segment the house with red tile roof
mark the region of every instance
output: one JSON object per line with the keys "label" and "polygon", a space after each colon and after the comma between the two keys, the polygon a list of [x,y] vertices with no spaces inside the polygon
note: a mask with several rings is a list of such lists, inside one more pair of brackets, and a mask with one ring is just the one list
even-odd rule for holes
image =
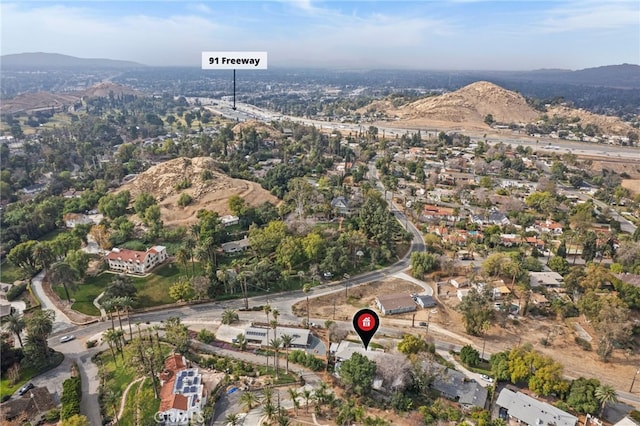
{"label": "house with red tile roof", "polygon": [[155,246],[145,251],[138,251],[126,249],[113,248],[106,256],[110,270],[117,272],[126,273],[145,274],[159,264],[165,261],[168,257],[166,247],[162,246]]}
{"label": "house with red tile roof", "polygon": [[172,425],[189,424],[193,421],[200,421],[207,399],[207,391],[202,381],[202,377],[197,368],[188,368],[185,358],[178,354],[173,354],[165,360],[164,370],[159,374],[161,382],[160,397],[161,401],[157,417],[164,420],[163,425]]}

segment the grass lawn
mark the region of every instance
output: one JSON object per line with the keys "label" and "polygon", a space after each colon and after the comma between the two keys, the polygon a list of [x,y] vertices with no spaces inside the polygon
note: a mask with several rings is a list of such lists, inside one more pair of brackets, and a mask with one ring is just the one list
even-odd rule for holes
{"label": "grass lawn", "polygon": [[51,363],[39,370],[32,368],[26,368],[21,370],[20,378],[15,385],[11,385],[9,380],[5,375],[0,378],[0,401],[7,395],[11,395],[34,377],[45,372],[55,368],[62,363],[64,359],[64,354],[55,351],[52,356]]}
{"label": "grass lawn", "polygon": [[[146,277],[134,277],[133,282],[138,291],[137,295],[138,303],[136,307],[142,308],[167,304],[175,302],[169,296],[168,292],[169,288],[180,276],[186,276],[185,272],[181,265],[169,263],[162,266]],[[84,283],[77,285],[75,289],[70,289],[71,298],[76,300],[71,307],[75,310],[88,315],[99,316],[100,312],[93,304],[93,300],[108,287],[111,282],[117,275],[105,272],[93,277],[86,278]],[[61,286],[57,286],[53,288],[63,301],[66,297],[64,290]],[[196,276],[200,273],[199,263],[195,263]],[[187,264],[189,276],[191,278],[191,265]]]}
{"label": "grass lawn", "polygon": [[18,280],[23,280],[29,277],[24,271],[7,260],[4,260],[0,265],[0,282],[11,284]]}
{"label": "grass lawn", "polygon": [[[108,350],[99,355],[107,379],[105,385],[106,388],[110,390],[121,398],[127,386],[142,375],[137,369],[138,366],[134,364],[132,357],[132,352],[133,348],[130,346],[125,346],[124,351],[124,363],[121,356],[116,353],[117,359],[117,364],[114,360],[110,351]],[[135,383],[128,392],[126,407],[123,413],[123,418],[119,420],[119,425],[132,425],[136,424],[135,417],[138,403],[140,406],[140,415],[141,419],[152,419],[159,406],[160,401],[155,399],[154,393],[150,379],[145,379],[145,382],[140,389],[140,383]],[[162,360],[171,353],[172,347],[166,344],[161,344]],[[107,406],[107,412],[109,416],[113,416],[112,408]],[[137,424],[146,424],[143,420]],[[118,409],[121,403],[118,402]]]}

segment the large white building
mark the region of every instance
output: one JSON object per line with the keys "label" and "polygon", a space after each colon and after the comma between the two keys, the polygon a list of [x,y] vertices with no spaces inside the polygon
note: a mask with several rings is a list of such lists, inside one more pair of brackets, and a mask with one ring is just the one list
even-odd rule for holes
{"label": "large white building", "polygon": [[114,248],[107,254],[106,259],[109,265],[109,269],[116,272],[126,273],[145,274],[159,264],[165,261],[168,257],[166,247],[162,246],[153,246],[145,252],[125,249]]}
{"label": "large white building", "polygon": [[157,418],[162,419],[164,425],[180,425],[196,423],[202,420],[202,412],[207,402],[207,391],[202,381],[202,377],[197,368],[187,368],[185,357],[174,353],[165,360],[164,371],[160,373],[161,385],[160,395],[161,401]]}

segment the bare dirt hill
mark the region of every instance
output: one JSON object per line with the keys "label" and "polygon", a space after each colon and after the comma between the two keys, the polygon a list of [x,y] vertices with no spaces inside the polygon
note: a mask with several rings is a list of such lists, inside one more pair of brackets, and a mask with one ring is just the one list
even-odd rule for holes
{"label": "bare dirt hill", "polygon": [[[478,81],[453,92],[437,96],[430,96],[396,107],[388,100],[377,100],[359,110],[362,112],[372,110],[385,112],[387,116],[396,118],[399,125],[410,127],[433,127],[452,130],[471,129],[490,131],[490,127],[484,121],[486,116],[490,113],[495,121],[506,124],[510,123],[523,124],[536,122],[543,114],[531,107],[522,95],[486,81]],[[632,128],[616,117],[604,116],[566,107],[551,107],[546,114],[550,117],[557,115],[569,119],[578,116],[583,129],[589,123],[595,124],[604,134],[626,135]]]}
{"label": "bare dirt hill", "polygon": [[100,82],[82,91],[64,92],[65,93],[47,92],[27,93],[21,94],[12,99],[3,100],[0,106],[0,114],[27,112],[34,112],[40,110],[50,110],[48,109],[62,110],[64,106],[69,106],[74,104],[79,101],[84,97],[92,98],[95,97],[107,97],[111,92],[116,96],[124,94],[142,95],[142,93],[126,86],[109,82]]}
{"label": "bare dirt hill", "polygon": [[576,117],[580,118],[579,124],[584,128],[588,124],[596,125],[603,133],[614,135],[627,135],[628,132],[634,130],[633,127],[625,123],[616,117],[606,116],[592,113],[581,109],[577,109],[561,106],[556,106],[554,107],[548,108],[547,115],[552,118],[555,115],[568,118]]}
{"label": "bare dirt hill", "polygon": [[142,95],[142,93],[129,87],[123,85],[110,82],[100,82],[90,87],[79,93],[83,96],[90,97],[107,97],[111,92],[116,96],[125,94],[132,95]]}
{"label": "bare dirt hill", "polygon": [[485,81],[473,83],[454,92],[418,100],[398,108],[398,112],[401,119],[413,119],[420,118],[457,123],[466,122],[477,124],[484,124],[485,117],[490,113],[496,121],[508,123],[512,122],[519,123],[532,121],[538,117],[539,113],[527,104],[526,99],[521,95]]}
{"label": "bare dirt hill", "polygon": [[[196,214],[198,210],[203,209],[214,211],[222,215],[230,213],[228,206],[228,199],[233,195],[240,195],[249,205],[256,206],[267,201],[277,204],[279,200],[256,183],[240,179],[231,178],[215,169],[214,161],[207,157],[198,157],[190,159],[181,157],[154,166],[119,188],[119,191],[129,190],[133,200],[142,192],[147,192],[155,196],[161,208],[162,219],[166,226],[182,226],[197,222]],[[182,192],[189,194],[193,200],[188,206],[180,207],[177,203],[179,197]],[[191,183],[191,187],[181,190],[176,189],[177,184],[185,179]],[[205,170],[211,171],[212,179],[204,180],[201,173]]]}

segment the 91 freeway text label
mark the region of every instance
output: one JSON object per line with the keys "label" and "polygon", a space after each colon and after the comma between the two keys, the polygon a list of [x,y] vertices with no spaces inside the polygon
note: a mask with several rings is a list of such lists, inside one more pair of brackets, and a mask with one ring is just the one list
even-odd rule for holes
{"label": "91 freeway text label", "polygon": [[267,52],[202,52],[202,69],[211,70],[242,69],[267,69]]}

